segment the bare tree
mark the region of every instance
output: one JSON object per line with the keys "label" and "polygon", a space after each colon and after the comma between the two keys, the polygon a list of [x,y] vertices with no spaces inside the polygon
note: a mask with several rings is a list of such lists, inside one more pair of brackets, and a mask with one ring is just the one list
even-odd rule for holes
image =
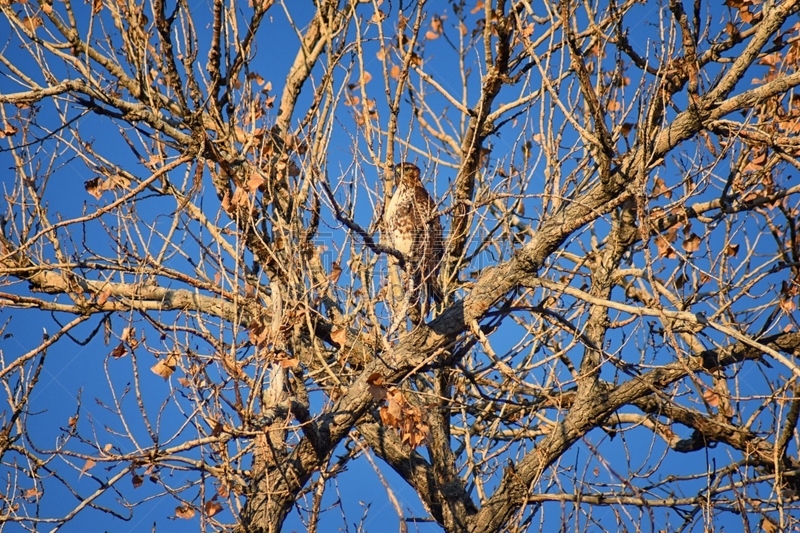
{"label": "bare tree", "polygon": [[[0,137],[5,201],[0,237],[3,321],[0,377],[6,402],[0,421],[3,490],[0,522],[33,531],[86,520],[141,521],[192,520],[204,531],[364,530],[373,511],[352,500],[348,469],[371,467],[402,532],[432,521],[447,532],[582,530],[787,530],[798,526],[800,335],[797,310],[800,293],[800,126],[800,1],[663,2],[406,1],[358,0],[272,1],[0,0]],[[437,215],[416,225],[443,224],[446,236],[434,281],[442,294],[424,317],[406,319],[422,297],[406,282],[419,263],[381,235],[383,212],[396,186],[394,166],[405,161],[419,166]],[[75,376],[60,383],[71,399],[65,403],[42,384],[62,372]],[[417,494],[417,503],[397,496],[404,487]]]}

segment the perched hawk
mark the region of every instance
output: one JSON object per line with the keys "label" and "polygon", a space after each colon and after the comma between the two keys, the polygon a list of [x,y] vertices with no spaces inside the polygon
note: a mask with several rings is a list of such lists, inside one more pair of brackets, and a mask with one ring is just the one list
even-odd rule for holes
{"label": "perched hawk", "polygon": [[438,267],[442,258],[443,250],[442,226],[436,213],[436,204],[423,185],[420,178],[420,169],[412,163],[399,163],[395,168],[396,190],[384,212],[384,225],[392,246],[404,255],[406,262],[405,269],[412,284],[411,290],[417,293],[424,289],[424,294],[414,295],[424,308],[431,297],[441,302],[442,296],[437,280]]}

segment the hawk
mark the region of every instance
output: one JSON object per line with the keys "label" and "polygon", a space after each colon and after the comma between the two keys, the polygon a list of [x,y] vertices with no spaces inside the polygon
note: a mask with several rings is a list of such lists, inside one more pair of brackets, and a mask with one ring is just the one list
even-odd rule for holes
{"label": "hawk", "polygon": [[[419,167],[408,162],[395,165],[395,179],[397,187],[384,213],[384,225],[392,246],[403,255],[406,261],[405,269],[412,284],[413,295],[424,308],[431,297],[439,303],[442,299],[442,294],[437,281],[438,268],[443,254],[442,226],[436,212],[436,204],[421,182]],[[416,296],[424,288],[425,294]]]}

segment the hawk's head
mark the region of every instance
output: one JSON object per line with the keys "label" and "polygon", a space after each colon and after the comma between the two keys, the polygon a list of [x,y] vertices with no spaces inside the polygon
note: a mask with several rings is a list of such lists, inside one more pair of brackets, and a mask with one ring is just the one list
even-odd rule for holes
{"label": "hawk's head", "polygon": [[398,184],[402,184],[408,187],[416,187],[417,185],[421,185],[420,170],[416,165],[406,162],[395,165],[395,178]]}

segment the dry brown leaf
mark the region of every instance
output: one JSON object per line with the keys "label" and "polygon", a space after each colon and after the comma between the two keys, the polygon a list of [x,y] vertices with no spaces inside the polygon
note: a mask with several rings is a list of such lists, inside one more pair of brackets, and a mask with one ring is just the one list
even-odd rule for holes
{"label": "dry brown leaf", "polygon": [[256,191],[265,191],[266,181],[263,176],[256,172],[253,172],[247,182],[246,185],[247,190],[253,195]]}
{"label": "dry brown leaf", "polygon": [[280,364],[282,368],[286,369],[293,368],[297,368],[299,365],[299,359],[295,358],[285,358],[287,359],[283,359],[279,360],[279,364]]}
{"label": "dry brown leaf", "polygon": [[755,172],[763,170],[767,162],[768,158],[767,152],[765,150],[761,150],[757,153],[752,155],[748,163],[743,170],[745,172]]}
{"label": "dry brown leaf", "polygon": [[268,343],[269,335],[270,337],[271,330],[261,323],[254,321],[250,328],[248,330],[248,337],[251,343],[257,346],[261,347]]}
{"label": "dry brown leaf", "polygon": [[226,191],[221,202],[221,208],[227,213],[232,214],[233,212],[231,201],[231,196],[229,192],[230,191]]}
{"label": "dry brown leaf", "polygon": [[175,517],[183,519],[190,519],[194,517],[195,511],[191,506],[187,505],[183,505],[175,508]]}
{"label": "dry brown leaf", "polygon": [[151,367],[151,371],[162,378],[167,379],[173,374],[176,369],[180,356],[178,352],[173,351],[164,358],[159,360],[156,364]]}
{"label": "dry brown leaf", "polygon": [[442,17],[438,15],[433,15],[431,22],[431,30],[438,34],[443,34],[443,21]]}
{"label": "dry brown leaf", "polygon": [[376,10],[371,18],[371,22],[377,24],[378,24],[388,17],[387,16],[386,14],[380,10]]}
{"label": "dry brown leaf", "polygon": [[89,458],[91,459],[87,459],[80,473],[79,478],[85,473],[97,464],[96,463],[93,459]]}
{"label": "dry brown leaf", "polygon": [[231,204],[235,207],[243,207],[248,205],[250,200],[247,191],[239,187],[236,187],[233,196],[231,200]]}
{"label": "dry brown leaf", "polygon": [[110,289],[107,289],[96,295],[96,304],[100,306],[104,305],[107,302],[111,295],[111,293]]}
{"label": "dry brown leaf", "polygon": [[724,253],[728,256],[730,257],[734,257],[738,254],[740,246],[739,244],[730,244],[724,249]]}
{"label": "dry brown leaf", "polygon": [[662,258],[672,259],[678,256],[675,251],[665,237],[659,235],[654,239],[658,252],[658,256]]}
{"label": "dry brown leaf", "polygon": [[35,487],[31,487],[33,488],[26,489],[22,491],[22,497],[28,500],[34,500],[38,498],[42,493]]}
{"label": "dry brown leaf", "polygon": [[400,404],[391,397],[387,395],[387,404],[382,406],[379,411],[383,423],[389,426],[394,427],[399,429],[402,415],[402,408]]}
{"label": "dry brown leaf", "polygon": [[332,262],[331,271],[329,275],[329,280],[333,285],[337,284],[342,272],[342,268],[337,261]]}
{"label": "dry brown leaf", "polygon": [[386,398],[387,390],[384,384],[383,376],[379,373],[375,373],[368,377],[367,381],[368,385],[368,389],[371,395],[376,402],[379,402]]}
{"label": "dry brown leaf", "polygon": [[652,197],[656,198],[662,195],[667,199],[671,199],[672,195],[664,180],[659,177],[655,177],[654,184],[652,193]]}
{"label": "dry brown leaf", "polygon": [[136,330],[132,327],[127,327],[122,330],[121,338],[122,342],[126,342],[130,343],[131,341],[135,340],[135,336]]}
{"label": "dry brown leaf", "polygon": [[35,32],[37,28],[43,25],[42,19],[36,16],[31,17],[25,17],[20,20],[20,24],[26,29],[31,32]]}
{"label": "dry brown leaf", "polygon": [[5,122],[3,127],[0,131],[0,138],[4,138],[15,134],[19,131],[16,127],[7,122]]}
{"label": "dry brown leaf", "polygon": [[114,348],[110,354],[111,356],[115,358],[119,358],[125,355],[127,351],[124,345],[124,343],[120,343],[117,347]]}
{"label": "dry brown leaf", "polygon": [[101,187],[101,177],[96,177],[85,182],[84,183],[84,187],[86,191],[98,200],[102,197],[103,190]]}
{"label": "dry brown leaf", "polygon": [[684,250],[688,253],[692,253],[696,251],[700,248],[701,238],[694,233],[691,233],[689,237],[683,241],[682,245]]}
{"label": "dry brown leaf", "polygon": [[779,530],[779,525],[772,520],[767,517],[763,517],[759,526],[761,530],[765,533],[777,533]]}
{"label": "dry brown leaf", "polygon": [[211,517],[217,514],[223,510],[222,505],[216,501],[217,496],[216,495],[210,500],[204,503],[204,511],[207,516]]}
{"label": "dry brown leaf", "polygon": [[330,335],[332,342],[336,344],[341,348],[346,345],[347,332],[346,328],[337,328],[332,331]]}
{"label": "dry brown leaf", "polygon": [[259,74],[255,72],[251,72],[247,74],[247,79],[251,81],[255,81],[258,85],[264,85],[265,81],[263,77]]}
{"label": "dry brown leaf", "polygon": [[792,298],[782,298],[779,303],[781,309],[788,314],[792,314],[797,308]]}
{"label": "dry brown leaf", "polygon": [[132,476],[132,485],[134,489],[138,489],[142,484],[143,482],[143,478],[137,474],[134,473]]}

